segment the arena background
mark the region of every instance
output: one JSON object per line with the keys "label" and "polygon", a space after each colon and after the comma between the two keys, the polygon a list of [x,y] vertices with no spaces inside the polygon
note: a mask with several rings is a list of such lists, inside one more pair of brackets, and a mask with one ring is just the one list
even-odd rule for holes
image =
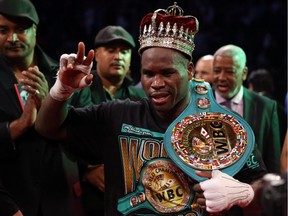
{"label": "arena background", "polygon": [[[206,54],[212,54],[221,46],[227,44],[233,44],[241,46],[245,51],[247,55],[247,64],[250,71],[260,68],[267,68],[272,74],[276,88],[274,95],[279,102],[284,105],[285,96],[287,91],[287,0],[240,0],[236,1],[218,0],[180,0],[176,2],[183,8],[185,15],[193,15],[197,17],[199,21],[199,32],[195,38],[196,45],[193,62],[195,63],[198,58]],[[103,27],[107,25],[120,25],[127,29],[133,36],[137,43],[137,47],[133,52],[133,59],[131,67],[131,74],[136,83],[140,80],[140,60],[137,50],[139,46],[138,40],[140,19],[146,14],[160,8],[166,9],[168,6],[173,5],[174,1],[170,0],[75,0],[32,0],[36,7],[40,18],[40,23],[38,27],[38,42],[50,56],[58,60],[62,53],[67,53],[76,52],[78,41],[83,41],[86,45],[88,49],[93,48],[93,43],[96,33]]]}

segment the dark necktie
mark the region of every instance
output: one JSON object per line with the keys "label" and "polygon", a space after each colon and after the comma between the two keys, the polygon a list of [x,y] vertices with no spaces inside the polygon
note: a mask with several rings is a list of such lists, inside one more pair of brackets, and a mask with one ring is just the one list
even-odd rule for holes
{"label": "dark necktie", "polygon": [[225,107],[231,110],[231,101],[230,100],[226,100],[220,103],[220,104]]}

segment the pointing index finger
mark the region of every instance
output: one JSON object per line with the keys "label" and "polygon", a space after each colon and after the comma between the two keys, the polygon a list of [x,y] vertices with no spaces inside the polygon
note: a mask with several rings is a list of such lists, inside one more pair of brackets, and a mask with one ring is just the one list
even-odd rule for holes
{"label": "pointing index finger", "polygon": [[76,60],[77,63],[81,63],[87,66],[88,66],[93,62],[94,56],[94,51],[92,48],[88,53],[86,59],[85,56],[85,44],[83,42],[79,42],[78,46],[78,50]]}
{"label": "pointing index finger", "polygon": [[85,44],[83,42],[79,42],[78,45],[78,49],[77,53],[76,62],[81,63],[83,62],[85,51]]}

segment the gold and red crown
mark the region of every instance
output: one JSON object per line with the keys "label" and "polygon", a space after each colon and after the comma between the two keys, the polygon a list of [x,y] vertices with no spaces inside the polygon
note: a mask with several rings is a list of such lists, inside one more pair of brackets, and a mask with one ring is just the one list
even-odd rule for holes
{"label": "gold and red crown", "polygon": [[162,47],[174,49],[179,51],[187,55],[192,59],[192,53],[195,47],[194,40],[194,36],[198,31],[199,27],[199,23],[196,17],[188,15],[189,16],[183,16],[184,13],[181,7],[178,6],[176,2],[171,6],[166,9],[159,9],[155,11],[144,16],[141,22],[140,27],[140,35],[139,37],[140,47],[138,51],[140,55],[146,48],[153,47]]}

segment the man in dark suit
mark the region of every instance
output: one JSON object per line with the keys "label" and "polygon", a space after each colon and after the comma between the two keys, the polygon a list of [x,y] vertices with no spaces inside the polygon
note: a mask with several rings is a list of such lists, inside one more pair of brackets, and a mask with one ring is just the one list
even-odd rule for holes
{"label": "man in dark suit", "polygon": [[[0,96],[1,100],[0,105],[0,177],[4,188],[0,190],[0,198],[6,195],[5,202],[1,201],[0,212],[1,216],[16,214],[20,215],[21,211],[26,216],[73,216],[75,211],[68,198],[71,190],[68,185],[62,159],[63,154],[58,143],[43,137],[34,129],[34,125],[37,115],[38,110],[41,105],[42,99],[47,95],[49,88],[55,81],[55,76],[58,70],[58,63],[49,57],[36,43],[37,28],[39,20],[36,10],[30,0],[2,0],[0,3]],[[9,212],[4,213],[1,207],[6,201]],[[20,97],[22,91],[28,92],[29,97]],[[14,200],[9,202],[10,197]]]}
{"label": "man in dark suit", "polygon": [[[242,85],[247,76],[248,70],[246,63],[246,55],[242,48],[234,45],[227,45],[218,49],[214,54],[213,69],[214,80],[213,81],[213,85],[215,92],[216,101],[220,104],[234,111],[243,117],[250,125],[254,131],[256,144],[261,153],[266,166],[269,172],[279,172],[280,166],[280,153],[281,145],[279,129],[279,122],[277,110],[277,102],[275,101],[250,91]],[[251,161],[251,166],[258,166],[252,160]]]}

